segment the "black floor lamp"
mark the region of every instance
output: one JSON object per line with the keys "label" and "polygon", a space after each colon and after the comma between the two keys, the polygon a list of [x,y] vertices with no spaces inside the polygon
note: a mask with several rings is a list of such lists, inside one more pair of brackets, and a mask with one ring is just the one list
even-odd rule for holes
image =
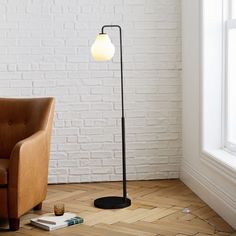
{"label": "black floor lamp", "polygon": [[94,43],[91,48],[91,52],[93,57],[96,61],[104,61],[111,60],[115,52],[115,48],[110,39],[108,35],[104,32],[104,28],[118,28],[120,37],[120,57],[121,79],[121,97],[122,115],[121,120],[122,142],[122,157],[123,177],[123,197],[115,196],[111,196],[99,198],[94,201],[94,205],[99,208],[106,209],[114,209],[123,208],[127,207],[131,205],[131,199],[127,198],[126,175],[126,160],[125,137],[125,124],[124,109],[123,86],[123,69],[122,46],[122,28],[118,25],[103,25],[100,33],[97,37]]}

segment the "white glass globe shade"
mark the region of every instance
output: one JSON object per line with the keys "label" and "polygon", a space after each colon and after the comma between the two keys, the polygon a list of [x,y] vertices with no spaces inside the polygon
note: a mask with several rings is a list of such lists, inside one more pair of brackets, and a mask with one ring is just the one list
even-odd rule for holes
{"label": "white glass globe shade", "polygon": [[115,51],[115,48],[110,39],[108,35],[106,34],[99,34],[96,38],[96,39],[91,48],[91,53],[93,57],[96,61],[106,61],[111,60],[114,55]]}

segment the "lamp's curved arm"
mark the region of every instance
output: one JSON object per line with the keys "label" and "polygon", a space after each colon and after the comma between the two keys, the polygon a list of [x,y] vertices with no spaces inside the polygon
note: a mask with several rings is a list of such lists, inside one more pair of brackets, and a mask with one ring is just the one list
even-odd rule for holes
{"label": "lamp's curved arm", "polygon": [[121,26],[117,25],[104,25],[103,27],[102,25],[101,31],[102,35],[104,32],[104,28],[119,28],[120,32],[122,31]]}

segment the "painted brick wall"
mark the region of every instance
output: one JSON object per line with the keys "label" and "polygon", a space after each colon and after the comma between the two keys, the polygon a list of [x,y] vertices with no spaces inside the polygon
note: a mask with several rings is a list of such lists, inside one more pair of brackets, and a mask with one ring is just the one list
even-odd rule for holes
{"label": "painted brick wall", "polygon": [[0,95],[6,97],[24,97],[55,96],[57,101],[52,143],[49,177],[50,183],[118,180],[121,179],[120,84],[118,37],[118,31],[107,29],[118,50],[112,62],[94,62],[90,54],[90,47],[103,24],[119,24],[123,27],[124,53],[125,103],[126,112],[127,166],[128,179],[141,179],[174,178],[179,177],[179,166],[181,155],[181,67],[180,0],[0,0]]}

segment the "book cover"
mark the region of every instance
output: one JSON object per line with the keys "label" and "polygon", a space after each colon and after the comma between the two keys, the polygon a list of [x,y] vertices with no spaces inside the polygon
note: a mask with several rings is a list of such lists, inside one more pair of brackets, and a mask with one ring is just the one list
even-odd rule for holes
{"label": "book cover", "polygon": [[72,218],[71,218],[64,221],[60,221],[55,224],[45,223],[38,221],[38,218],[31,219],[30,222],[31,224],[35,226],[43,229],[46,230],[50,231],[62,228],[73,225],[78,224],[84,223],[83,222],[83,218],[77,216]]}

